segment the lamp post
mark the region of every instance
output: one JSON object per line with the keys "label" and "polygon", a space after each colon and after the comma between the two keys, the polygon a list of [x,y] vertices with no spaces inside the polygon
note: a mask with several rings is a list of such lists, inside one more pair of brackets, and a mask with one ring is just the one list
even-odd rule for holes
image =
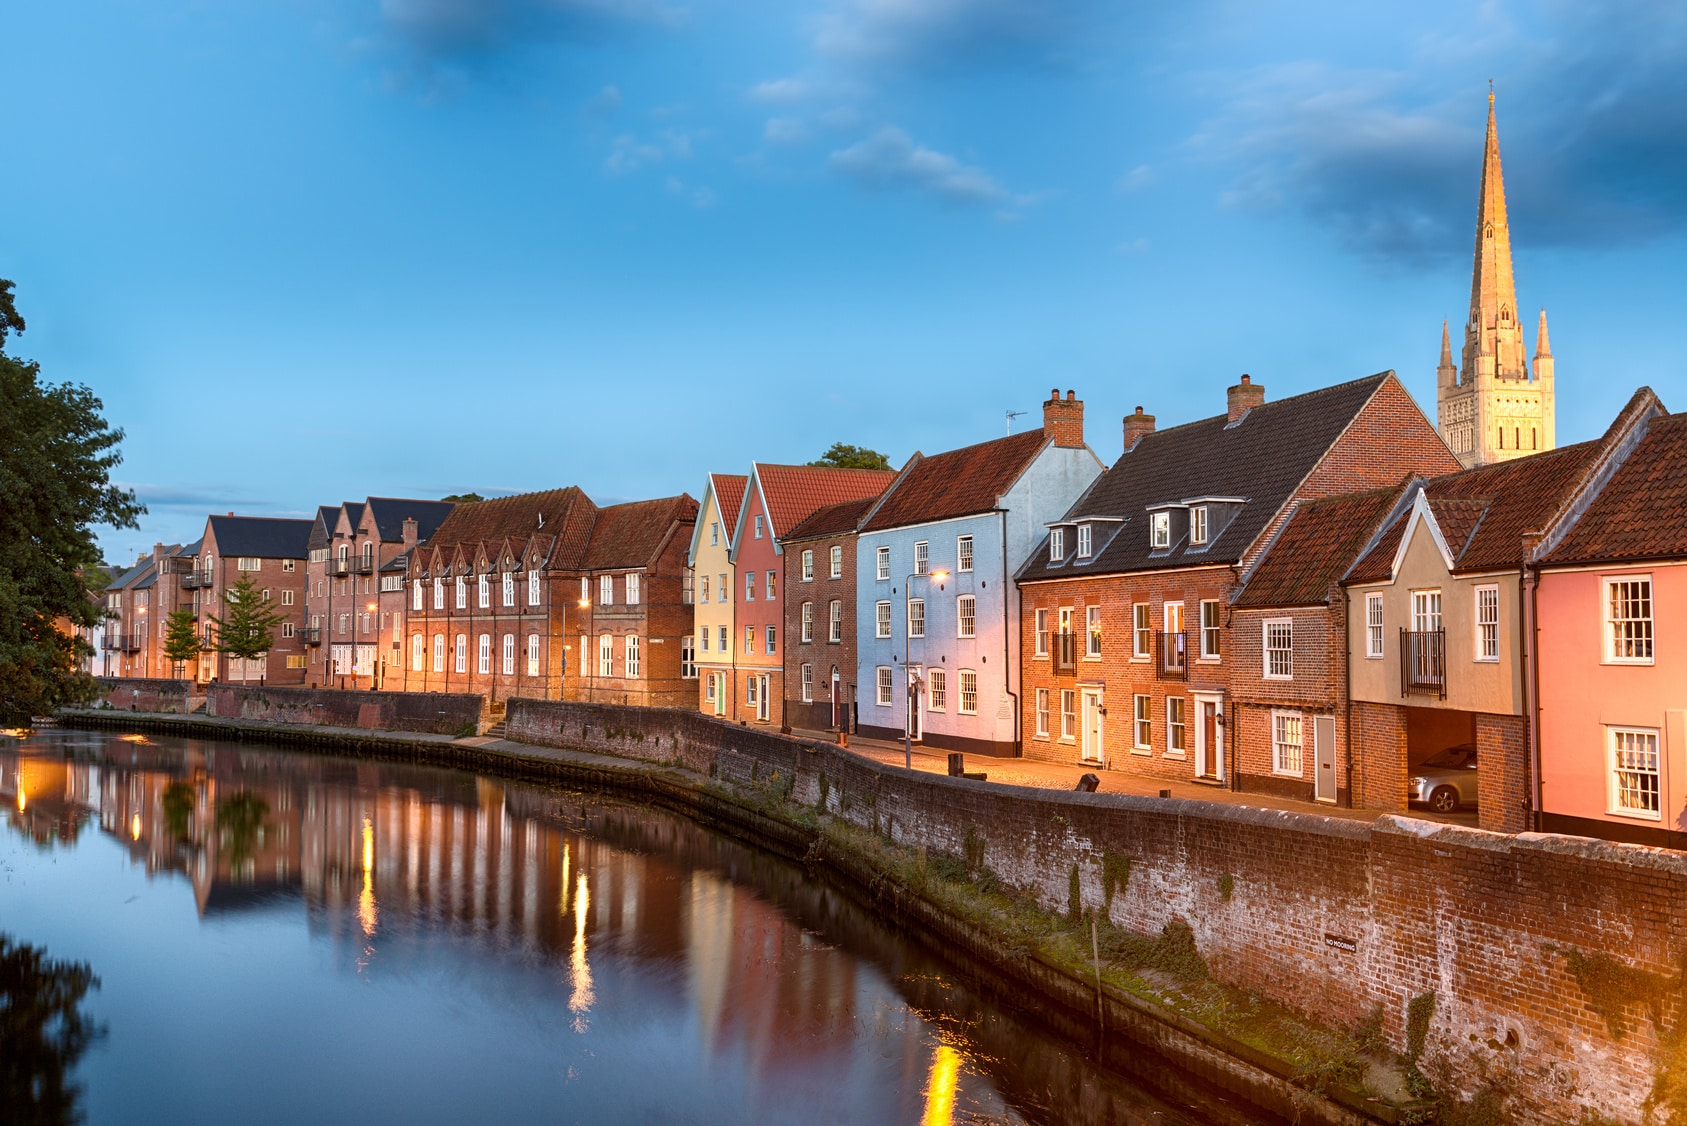
{"label": "lamp post", "polygon": [[[905,650],[904,659],[904,668],[907,684],[905,723],[905,768],[911,769],[911,732],[919,682],[913,676],[910,663],[911,621],[909,610],[911,603],[911,583],[916,578],[933,579],[940,584],[948,578],[948,572],[943,570],[928,572],[917,572],[909,574],[904,591],[905,612],[904,617]],[[924,636],[922,618],[922,641]]]}

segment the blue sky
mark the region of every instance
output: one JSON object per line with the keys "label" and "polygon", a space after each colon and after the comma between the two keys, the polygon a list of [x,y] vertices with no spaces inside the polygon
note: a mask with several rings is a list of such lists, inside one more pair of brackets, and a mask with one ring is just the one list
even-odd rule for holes
{"label": "blue sky", "polygon": [[1035,412],[1050,387],[1077,388],[1098,454],[1118,455],[1120,417],[1139,402],[1168,425],[1222,410],[1224,387],[1248,371],[1276,397],[1393,367],[1431,412],[1441,319],[1464,316],[1487,80],[1496,82],[1522,307],[1547,307],[1558,365],[1560,441],[1594,437],[1640,382],[1687,410],[1687,377],[1675,329],[1687,287],[1687,9],[1665,2],[1369,5],[981,0],[259,0],[0,0],[0,85],[10,106],[0,187],[0,277],[13,278],[29,329],[12,350],[41,361],[48,379],[87,382],[127,434],[119,475],[151,508],[140,529],[103,536],[110,556],[199,534],[206,511],[308,515],[317,504],[374,495],[513,492],[578,483],[600,502],[702,489],[704,472],[814,457],[835,439],[881,448],[895,461],[1003,434],[1007,409]]}

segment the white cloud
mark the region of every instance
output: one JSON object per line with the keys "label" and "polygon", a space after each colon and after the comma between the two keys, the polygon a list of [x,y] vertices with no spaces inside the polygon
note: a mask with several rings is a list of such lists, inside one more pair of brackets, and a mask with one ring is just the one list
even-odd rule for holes
{"label": "white cloud", "polygon": [[755,101],[773,104],[787,104],[805,100],[810,94],[810,88],[805,82],[794,78],[781,78],[761,82],[752,88],[749,95]]}
{"label": "white cloud", "polygon": [[693,155],[692,142],[696,135],[673,130],[665,130],[653,139],[642,139],[632,134],[623,134],[615,138],[611,145],[611,151],[605,162],[606,170],[615,175],[630,173],[643,166],[674,159],[681,160],[688,159]]}
{"label": "white cloud", "polygon": [[1116,190],[1122,194],[1133,193],[1144,189],[1152,185],[1156,178],[1154,171],[1147,164],[1137,166],[1120,178],[1115,185]]}
{"label": "white cloud", "polygon": [[800,119],[789,117],[777,117],[767,120],[764,129],[764,138],[771,143],[780,144],[799,144],[807,140],[809,136],[808,128]]}
{"label": "white cloud", "polygon": [[622,107],[624,99],[620,91],[614,85],[605,85],[586,105],[587,112],[595,116],[612,116]]}
{"label": "white cloud", "polygon": [[1079,33],[1099,6],[1091,0],[836,0],[831,9],[815,20],[815,47],[825,55],[861,61],[906,60],[937,64],[987,59],[1015,62],[1043,62],[1067,52],[1083,39]]}
{"label": "white cloud", "polygon": [[918,144],[900,128],[887,126],[857,144],[832,153],[829,162],[833,170],[868,188],[909,187],[927,192],[951,203],[966,205],[997,205],[1015,202],[1015,198],[987,172],[980,168],[964,164],[952,156]]}
{"label": "white cloud", "polygon": [[684,200],[692,206],[699,209],[710,209],[719,201],[715,190],[706,186],[690,186],[676,176],[668,176],[664,184],[669,193]]}

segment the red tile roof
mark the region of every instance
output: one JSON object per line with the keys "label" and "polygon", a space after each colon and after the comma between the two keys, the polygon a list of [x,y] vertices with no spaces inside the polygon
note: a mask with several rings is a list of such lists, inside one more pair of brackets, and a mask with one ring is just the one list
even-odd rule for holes
{"label": "red tile roof", "polygon": [[1411,479],[1391,487],[1329,497],[1303,505],[1273,541],[1261,562],[1255,567],[1235,605],[1244,608],[1285,607],[1326,604],[1331,584],[1339,581],[1373,538],[1381,525],[1413,485]]}
{"label": "red tile roof", "polygon": [[550,534],[559,538],[548,565],[554,569],[577,570],[585,553],[597,508],[578,486],[457,504],[430,539],[428,544],[441,550],[448,561],[459,546],[470,559],[482,542],[501,544],[506,538],[525,543],[529,536]]}
{"label": "red tile roof", "polygon": [[1642,439],[1596,497],[1565,538],[1543,561],[1546,565],[1615,562],[1687,557],[1687,413],[1654,418]]}
{"label": "red tile roof", "polygon": [[688,494],[678,496],[613,505],[598,510],[582,565],[583,569],[592,570],[640,567],[650,565],[670,533],[677,527],[688,526],[696,520],[698,505]]}
{"label": "red tile roof", "polygon": [[853,533],[861,520],[878,497],[873,496],[831,505],[818,510],[791,530],[784,538],[787,542],[796,540]]}
{"label": "red tile roof", "polygon": [[748,479],[747,475],[713,473],[709,477],[721,518],[727,529],[727,538],[729,543],[736,528],[736,522],[741,508],[744,491],[747,486]]}
{"label": "red tile roof", "polygon": [[903,473],[861,530],[872,531],[989,512],[1027,469],[1049,440],[1040,428],[927,457],[919,457]]}
{"label": "red tile roof", "polygon": [[773,537],[780,540],[818,509],[846,501],[878,497],[896,478],[896,471],[809,466],[778,465],[755,463],[754,472],[768,515]]}

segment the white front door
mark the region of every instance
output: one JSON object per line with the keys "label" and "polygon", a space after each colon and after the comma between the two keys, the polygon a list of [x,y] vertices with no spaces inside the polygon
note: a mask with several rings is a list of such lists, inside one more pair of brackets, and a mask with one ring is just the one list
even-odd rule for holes
{"label": "white front door", "polygon": [[1105,764],[1102,697],[1101,691],[1085,689],[1082,693],[1082,704],[1081,727],[1082,733],[1081,754],[1084,761]]}
{"label": "white front door", "polygon": [[1337,799],[1339,781],[1336,768],[1335,735],[1335,716],[1321,715],[1314,718],[1315,800],[1334,804]]}
{"label": "white front door", "polygon": [[1222,695],[1197,693],[1194,697],[1196,715],[1195,734],[1195,772],[1197,777],[1222,783],[1226,780],[1223,710]]}

